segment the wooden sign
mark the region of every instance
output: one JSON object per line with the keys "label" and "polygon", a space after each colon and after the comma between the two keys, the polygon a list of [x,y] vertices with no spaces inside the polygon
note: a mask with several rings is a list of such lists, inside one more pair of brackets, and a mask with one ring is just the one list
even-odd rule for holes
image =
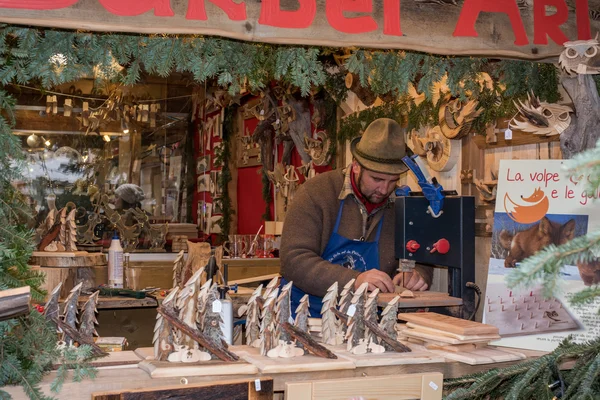
{"label": "wooden sign", "polygon": [[600,21],[597,16],[600,0],[568,0],[532,0],[525,3],[517,0],[455,0],[451,1],[353,0],[269,0],[246,2],[228,0],[0,0],[0,21],[17,24],[101,31],[113,31],[143,33],[172,33],[214,35],[250,41],[291,44],[405,49],[438,54],[457,55],[499,56],[527,59],[541,59],[560,55],[564,41],[591,38],[600,28]]}

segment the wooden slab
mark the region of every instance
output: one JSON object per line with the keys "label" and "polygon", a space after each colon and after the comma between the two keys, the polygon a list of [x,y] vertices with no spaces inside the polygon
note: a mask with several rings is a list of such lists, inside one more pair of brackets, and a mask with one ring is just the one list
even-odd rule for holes
{"label": "wooden slab", "polygon": [[137,366],[148,373],[153,378],[184,377],[197,376],[236,375],[250,375],[258,373],[257,367],[249,363],[241,361],[237,362],[225,362],[218,360],[212,360],[207,362],[197,363],[173,363],[166,361],[142,360]]}
{"label": "wooden slab", "polygon": [[440,356],[425,350],[420,345],[417,351],[416,346],[406,343],[402,343],[412,348],[413,351],[404,353],[391,352],[387,352],[380,354],[369,353],[361,355],[356,355],[347,351],[345,345],[335,346],[326,346],[339,357],[348,359],[352,361],[356,367],[390,366],[395,365],[421,364],[434,363],[443,363],[444,359]]}
{"label": "wooden slab", "polygon": [[310,354],[299,357],[285,359],[281,358],[274,359],[260,355],[260,350],[256,348],[248,346],[233,346],[229,349],[246,361],[256,366],[261,373],[281,373],[338,370],[355,369],[355,364],[350,360],[346,358],[330,359],[321,358]]}
{"label": "wooden slab", "polygon": [[431,312],[426,312],[424,313],[402,313],[398,314],[398,318],[405,321],[414,323],[423,326],[446,331],[462,335],[487,335],[498,334],[498,328],[494,326],[443,315]]}
{"label": "wooden slab", "polygon": [[84,251],[72,252],[43,252],[37,251],[32,253],[29,264],[36,265],[43,267],[57,267],[64,268],[87,267],[92,267],[107,264],[106,255],[101,253],[88,253]]}
{"label": "wooden slab", "polygon": [[152,347],[142,347],[135,349],[134,352],[137,357],[142,360],[154,359],[154,348]]}
{"label": "wooden slab", "polygon": [[430,351],[449,359],[472,365],[488,364],[526,359],[526,355],[515,351],[508,352],[503,349],[492,347],[483,347],[485,348],[480,348],[469,351],[455,352],[436,349],[437,350],[431,349]]}
{"label": "wooden slab", "polygon": [[[399,332],[399,336],[402,337],[412,338],[420,340],[426,343],[429,343],[441,346],[448,345],[453,345],[464,344],[466,343],[457,339],[446,337],[430,334],[412,329],[407,329]],[[471,340],[469,343],[488,343],[491,341],[488,339]]]}
{"label": "wooden slab", "polygon": [[[433,292],[426,291],[422,292],[412,292],[416,296],[413,298],[400,298],[398,302],[398,308],[414,308],[437,307],[461,306],[463,303],[461,298],[451,297],[447,293],[439,292]],[[392,299],[398,295],[397,293],[382,293],[378,295],[378,305],[381,307],[385,307]]]}
{"label": "wooden slab", "polygon": [[411,331],[414,330],[421,332],[435,335],[439,337],[443,337],[450,338],[458,340],[463,343],[471,343],[474,341],[478,341],[486,339],[490,341],[500,339],[500,335],[461,335],[432,328],[426,327],[412,323],[408,322],[406,325]]}

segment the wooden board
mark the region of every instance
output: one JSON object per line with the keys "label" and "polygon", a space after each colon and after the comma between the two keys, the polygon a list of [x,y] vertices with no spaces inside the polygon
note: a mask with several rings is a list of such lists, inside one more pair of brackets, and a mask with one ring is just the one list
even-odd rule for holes
{"label": "wooden board", "polygon": [[468,343],[473,340],[477,340],[486,339],[493,340],[500,339],[500,335],[461,335],[437,329],[422,326],[412,323],[408,322],[405,326],[409,328],[414,328],[410,330],[417,330],[417,331],[436,335],[437,336],[441,336],[456,339],[464,343]]}
{"label": "wooden board", "polygon": [[[421,332],[415,329],[406,329],[398,333],[400,337],[403,337],[417,339],[426,343],[429,343],[441,346],[450,345],[455,345],[467,343],[463,341],[457,339]],[[488,343],[492,340],[488,339],[474,339],[468,342],[469,343]]]}
{"label": "wooden board", "polygon": [[462,335],[479,335],[498,334],[498,328],[494,326],[443,315],[431,312],[427,312],[425,313],[402,313],[398,314],[398,318],[405,321],[410,322],[427,327],[438,329]]}
{"label": "wooden board", "polygon": [[558,142],[560,139],[560,135],[549,136],[537,135],[529,133],[513,130],[512,136],[512,140],[504,140],[504,132],[497,133],[497,143],[486,143],[486,135],[473,135],[471,138],[478,148],[483,149],[490,149],[515,146],[518,146],[530,144],[542,144],[554,142]]}
{"label": "wooden board", "polygon": [[392,375],[377,377],[368,377],[328,380],[286,383],[286,400],[330,400],[353,399],[402,400],[414,399],[431,400],[438,400],[442,399],[443,375],[437,372],[420,374]]}
{"label": "wooden board", "polygon": [[137,366],[147,372],[153,378],[185,377],[194,376],[232,375],[245,375],[258,373],[257,367],[249,363],[241,361],[239,362],[225,362],[218,360],[213,360],[201,363],[173,363],[166,361],[143,360]]}
{"label": "wooden board", "polygon": [[106,255],[101,253],[73,252],[43,252],[37,251],[32,253],[29,264],[36,265],[43,267],[59,267],[63,268],[84,267],[92,267],[107,264]]}
{"label": "wooden board", "polygon": [[260,350],[256,348],[248,346],[232,346],[230,349],[246,361],[256,366],[261,373],[289,373],[300,372],[321,371],[336,370],[355,369],[355,364],[350,360],[345,358],[331,359],[322,358],[309,354],[299,357],[285,359],[281,358],[274,359],[260,355]]}
{"label": "wooden board", "polygon": [[243,399],[254,400],[272,400],[274,387],[272,379],[268,377],[262,377],[255,380],[250,380],[246,379],[227,381],[221,381],[199,384],[193,384],[189,385],[183,381],[181,385],[157,387],[153,388],[124,390],[96,393],[92,393],[92,400],[165,400],[176,399],[181,400],[204,399],[209,400],[226,399],[239,400]]}
{"label": "wooden board", "polygon": [[0,291],[0,321],[18,317],[18,316],[29,313],[31,295],[29,286],[23,286],[23,287],[5,290]]}
{"label": "wooden board", "polygon": [[397,365],[418,364],[435,363],[444,362],[443,358],[437,355],[423,349],[413,349],[413,344],[403,343],[410,347],[414,351],[405,353],[389,352],[378,354],[369,353],[361,355],[356,355],[347,351],[345,345],[339,346],[335,346],[325,345],[339,357],[348,359],[352,361],[356,367],[362,367],[385,366]]}
{"label": "wooden board", "polygon": [[455,352],[436,349],[431,349],[430,351],[449,359],[472,365],[489,364],[501,362],[505,362],[518,360],[522,360],[527,358],[525,354],[514,351],[506,351],[506,350],[493,347],[485,347],[467,351]]}
{"label": "wooden board", "polygon": [[[412,292],[415,294],[415,298],[400,298],[398,302],[399,308],[408,308],[441,307],[461,306],[463,303],[461,298],[454,297],[450,296],[446,293],[440,292],[433,292],[425,291],[423,292]],[[394,293],[381,293],[378,297],[378,304],[380,307],[384,307],[398,294]]]}
{"label": "wooden board", "polygon": [[599,30],[600,23],[588,17],[588,10],[594,10],[597,4],[585,2],[586,8],[578,3],[577,10],[568,10],[563,24],[534,21],[533,5],[529,5],[520,11],[513,1],[494,8],[499,12],[488,12],[487,2],[470,1],[460,2],[403,2],[400,13],[400,2],[373,1],[360,8],[361,15],[344,15],[353,7],[340,5],[333,8],[323,0],[302,3],[299,10],[297,2],[286,0],[279,2],[251,2],[202,6],[192,0],[172,2],[166,1],[139,2],[111,0],[48,1],[30,0],[4,0],[0,21],[15,24],[108,32],[163,33],[221,36],[242,40],[284,44],[401,49],[450,55],[509,57],[534,60],[558,56],[563,49],[562,45],[551,40],[535,38],[548,29],[564,31],[564,40],[575,40],[579,37],[576,12],[581,16],[580,26],[587,24],[588,28],[584,38]]}
{"label": "wooden board", "polygon": [[135,348],[134,352],[139,358],[143,360],[154,359],[154,348],[152,347],[140,347],[136,349]]}

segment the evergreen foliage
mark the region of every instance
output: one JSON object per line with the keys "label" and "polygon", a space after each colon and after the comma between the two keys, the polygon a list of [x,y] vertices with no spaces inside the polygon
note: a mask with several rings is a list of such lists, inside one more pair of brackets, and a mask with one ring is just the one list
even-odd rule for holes
{"label": "evergreen foliage", "polygon": [[232,105],[226,108],[223,126],[223,141],[219,159],[215,159],[215,164],[223,166],[221,172],[220,181],[215,184],[220,185],[222,192],[221,196],[222,210],[222,217],[219,223],[221,230],[220,239],[225,242],[230,231],[231,226],[232,216],[235,212],[232,205],[231,198],[229,194],[229,183],[232,179],[230,167],[231,157],[231,141],[235,136],[234,123],[234,119],[237,109],[237,105]]}

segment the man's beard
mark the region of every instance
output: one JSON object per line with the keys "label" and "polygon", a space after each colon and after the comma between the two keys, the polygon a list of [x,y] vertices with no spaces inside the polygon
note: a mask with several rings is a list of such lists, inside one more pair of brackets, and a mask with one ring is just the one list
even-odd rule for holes
{"label": "man's beard", "polygon": [[386,199],[388,198],[391,193],[391,192],[385,195],[382,195],[376,192],[374,192],[370,195],[366,195],[362,187],[362,184],[363,170],[361,169],[358,175],[357,180],[357,185],[358,189],[363,197],[369,201],[369,202],[374,204],[378,204],[382,202]]}

